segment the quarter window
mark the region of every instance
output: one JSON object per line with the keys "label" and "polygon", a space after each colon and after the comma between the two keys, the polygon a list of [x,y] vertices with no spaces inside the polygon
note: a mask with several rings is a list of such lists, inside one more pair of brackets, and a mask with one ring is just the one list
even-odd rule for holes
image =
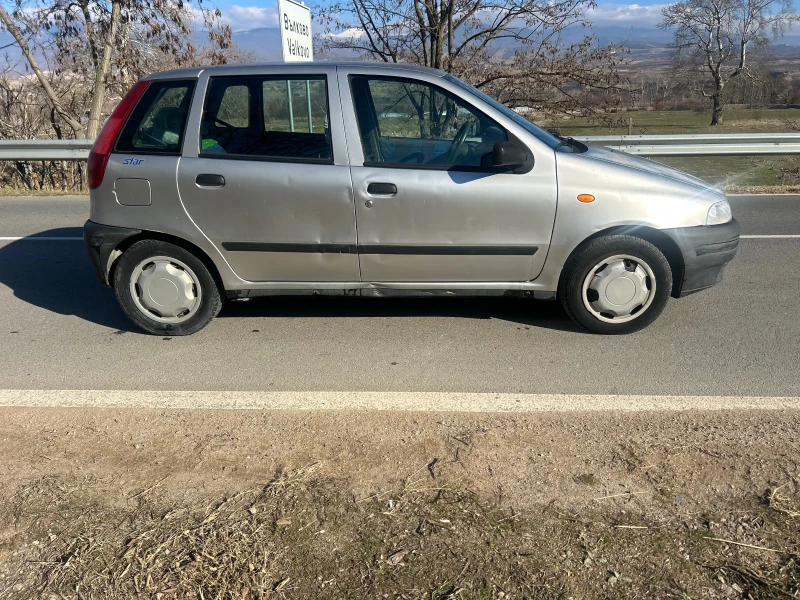
{"label": "quarter window", "polygon": [[319,76],[298,78],[245,76],[211,78],[206,96],[201,127],[201,155],[228,155],[234,158],[251,157],[305,160],[330,160],[332,155],[328,122],[327,87],[325,77]]}
{"label": "quarter window", "polygon": [[195,83],[194,80],[186,81],[167,80],[154,82],[150,84],[125,125],[116,146],[116,151],[121,152],[156,154],[180,154],[188,112]]}
{"label": "quarter window", "polygon": [[351,82],[366,163],[394,165],[421,165],[444,168],[459,167],[490,167],[493,144],[509,139],[506,131],[493,120],[455,96],[436,86],[420,81],[396,78],[372,78],[364,76],[353,76]]}

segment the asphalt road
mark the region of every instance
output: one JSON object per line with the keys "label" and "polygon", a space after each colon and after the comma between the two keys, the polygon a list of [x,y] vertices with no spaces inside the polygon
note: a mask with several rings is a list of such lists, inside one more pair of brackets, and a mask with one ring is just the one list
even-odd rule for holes
{"label": "asphalt road", "polygon": [[[736,260],[727,268],[725,281],[712,290],[671,302],[659,320],[647,330],[627,337],[603,337],[586,334],[574,327],[556,303],[495,299],[414,299],[278,298],[226,304],[219,318],[199,334],[186,338],[160,338],[141,334],[126,322],[111,292],[96,284],[81,241],[0,240],[0,389],[240,390],[490,392],[545,394],[705,395],[722,396],[800,396],[800,238],[743,239]],[[0,238],[25,236],[78,237],[89,210],[86,198],[0,198]],[[800,197],[793,196],[732,197],[733,210],[746,235],[800,234]]]}

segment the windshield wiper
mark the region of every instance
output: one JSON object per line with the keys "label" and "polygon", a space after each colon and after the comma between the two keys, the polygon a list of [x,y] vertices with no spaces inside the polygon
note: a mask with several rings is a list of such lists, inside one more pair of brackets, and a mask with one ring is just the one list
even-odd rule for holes
{"label": "windshield wiper", "polygon": [[556,146],[554,150],[558,150],[560,147],[567,146],[574,150],[578,148],[577,143],[572,137],[566,136],[567,137],[558,135],[560,140],[558,145]]}
{"label": "windshield wiper", "polygon": [[574,139],[571,137],[562,135],[559,129],[552,128],[545,130],[550,134],[558,139],[559,141],[558,145],[553,150],[557,150],[562,147],[567,146],[573,150],[579,150]]}

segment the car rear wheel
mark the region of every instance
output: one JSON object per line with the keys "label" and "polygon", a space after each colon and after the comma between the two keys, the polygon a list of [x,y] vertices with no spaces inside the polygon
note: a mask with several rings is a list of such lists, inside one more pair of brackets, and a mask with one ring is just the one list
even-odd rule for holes
{"label": "car rear wheel", "polygon": [[672,272],[668,261],[657,247],[643,239],[625,235],[610,235],[593,240],[571,257],[562,274],[559,296],[566,311],[575,322],[592,332],[604,334],[625,334],[640,330],[652,323],[663,311],[672,290]]}
{"label": "car rear wheel", "polygon": [[132,245],[118,260],[114,275],[114,288],[120,305],[128,318],[139,327],[152,334],[176,336],[193,334],[203,328],[218,314],[222,303],[218,287],[205,264],[190,252],[176,245],[157,240],[142,240]]}

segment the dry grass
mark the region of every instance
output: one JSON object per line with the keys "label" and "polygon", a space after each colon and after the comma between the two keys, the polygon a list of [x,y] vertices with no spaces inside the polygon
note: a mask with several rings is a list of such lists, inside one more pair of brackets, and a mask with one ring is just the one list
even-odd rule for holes
{"label": "dry grass", "polygon": [[774,510],[784,514],[793,519],[800,517],[800,501],[792,494],[788,488],[795,487],[791,484],[787,483],[772,488],[767,492],[766,499],[768,506]]}
{"label": "dry grass", "polygon": [[88,199],[88,190],[31,190],[24,188],[20,188],[0,187],[0,197],[10,197],[14,196],[33,197],[67,196],[86,196]]}
{"label": "dry grass", "polygon": [[576,510],[551,504],[534,511],[519,512],[504,503],[501,496],[480,497],[461,482],[433,476],[426,464],[395,488],[359,497],[350,492],[346,479],[332,476],[321,464],[280,471],[269,483],[214,500],[182,501],[166,494],[159,480],[119,503],[111,502],[106,481],[41,479],[21,489],[0,511],[0,550],[3,530],[21,531],[8,577],[0,582],[0,599],[32,598],[71,600],[146,598],[150,599],[361,598],[458,599],[477,598],[746,598],[762,600],[800,597],[798,507],[794,484],[775,486],[750,504],[732,507],[726,517],[678,514],[671,499],[631,494],[612,495]]}

